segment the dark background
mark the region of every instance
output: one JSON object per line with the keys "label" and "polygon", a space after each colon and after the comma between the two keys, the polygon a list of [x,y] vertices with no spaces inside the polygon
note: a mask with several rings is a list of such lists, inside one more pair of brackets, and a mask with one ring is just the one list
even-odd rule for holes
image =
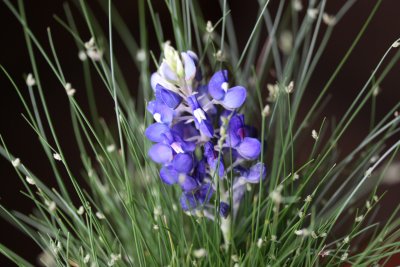
{"label": "dark background", "polygon": [[[332,100],[323,115],[340,117],[351,103],[388,47],[400,36],[400,2],[396,0],[385,0],[362,39],[331,88]],[[24,162],[40,177],[51,185],[55,184],[49,164],[34,133],[21,116],[23,108],[15,92],[6,78],[0,73],[0,133],[11,151]],[[52,32],[64,72],[77,90],[76,98],[83,104],[86,100],[83,91],[82,69],[77,54],[77,50],[70,36],[53,18],[53,13],[63,17],[63,1],[24,1],[30,27],[48,50],[46,27],[51,27]],[[311,81],[306,103],[311,104],[330,76],[367,18],[375,1],[359,0],[336,27],[333,35]],[[81,167],[74,142],[70,121],[68,103],[63,89],[51,73],[42,58],[38,56],[39,70],[42,74],[42,80],[50,112],[62,146],[70,162],[73,172],[78,173]],[[0,64],[5,67],[21,88],[25,89],[23,75],[32,72],[22,30],[16,19],[2,2],[0,4],[1,39],[0,44]],[[9,209],[29,213],[32,209],[32,203],[20,193],[22,185],[9,162],[0,158],[0,203]],[[34,263],[40,251],[28,238],[11,225],[0,220],[0,242]],[[234,21],[242,48],[248,37],[255,19],[255,13],[257,9],[257,1],[230,1]],[[400,100],[400,64],[397,64],[381,86],[382,91],[378,98],[378,118],[383,116],[392,106]],[[369,124],[369,109],[358,118],[340,145],[344,153],[351,150],[367,132]],[[136,1],[114,1],[135,35],[139,34]],[[108,121],[113,121],[112,101],[101,87],[97,96],[101,115]],[[209,0],[201,0],[206,17],[214,22],[222,16],[217,1]],[[137,86],[137,73],[132,62],[122,60],[121,65],[134,94]],[[382,212],[390,212],[399,201],[398,196],[400,185],[391,188],[385,198],[387,204]],[[343,0],[328,1],[327,12],[334,14],[347,1]],[[107,18],[100,8],[96,7],[98,2],[87,0],[93,6],[102,24],[107,26]],[[123,59],[127,52],[123,47],[116,42],[115,52],[119,58]],[[162,1],[154,1],[156,9],[163,14],[167,13]],[[4,258],[0,255],[0,266],[12,266]],[[158,45],[150,38],[150,47],[155,49]],[[165,21],[166,37],[168,33],[170,22]],[[278,1],[271,0],[272,11]],[[305,105],[301,112],[305,112],[309,106]],[[74,6],[72,11],[78,14]],[[89,39],[88,33],[82,32]]]}

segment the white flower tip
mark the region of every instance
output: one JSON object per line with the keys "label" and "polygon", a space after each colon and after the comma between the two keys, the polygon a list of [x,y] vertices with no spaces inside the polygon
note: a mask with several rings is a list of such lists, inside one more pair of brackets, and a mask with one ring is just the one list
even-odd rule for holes
{"label": "white flower tip", "polygon": [[81,51],[83,50],[79,51],[78,56],[81,61],[86,61],[87,60],[87,56],[85,52],[86,51]]}
{"label": "white flower tip", "polygon": [[116,146],[113,144],[109,145],[106,147],[107,152],[110,153],[114,152],[116,150]]}
{"label": "white flower tip", "polygon": [[97,213],[96,211],[96,217],[100,220],[101,220],[105,219],[105,215],[102,213],[98,211]]}
{"label": "white flower tip", "polygon": [[363,220],[364,216],[362,215],[359,216],[355,218],[355,222],[361,222]]}
{"label": "white flower tip", "polygon": [[298,180],[300,177],[298,173],[294,173],[293,178],[293,180]]}
{"label": "white flower tip", "polygon": [[26,181],[28,184],[35,185],[36,184],[34,179],[28,176],[26,176]]}
{"label": "white flower tip", "polygon": [[53,201],[52,201],[47,204],[48,206],[49,211],[52,212],[56,210],[56,203]]}
{"label": "white flower tip", "polygon": [[313,200],[312,199],[311,195],[308,195],[305,200],[305,202],[309,203]]}
{"label": "white flower tip", "polygon": [[372,175],[373,169],[372,167],[370,168],[365,172],[365,176],[366,176],[370,177]]}
{"label": "white flower tip", "polygon": [[85,254],[87,255],[83,258],[83,262],[86,264],[89,262],[90,258],[90,254]]}
{"label": "white flower tip", "polygon": [[293,92],[294,88],[294,83],[292,80],[286,88],[286,92],[289,94]]}
{"label": "white flower tip", "polygon": [[198,249],[197,249],[193,251],[193,256],[197,258],[202,258],[206,256],[207,256],[207,252],[206,249],[202,248]]}
{"label": "white flower tip", "polygon": [[87,52],[87,56],[94,61],[100,61],[102,59],[103,53],[102,51],[95,47],[88,49]]}
{"label": "white flower tip", "polygon": [[58,161],[62,161],[60,160],[62,159],[60,154],[56,153],[54,153],[53,156],[54,159]]}
{"label": "white flower tip", "polygon": [[136,57],[137,61],[142,62],[144,62],[146,59],[146,51],[143,49],[139,49],[137,52]]}
{"label": "white flower tip", "polygon": [[292,2],[292,6],[295,11],[301,11],[303,8],[303,4],[302,6],[301,0],[295,0]]}
{"label": "white flower tip", "polygon": [[316,140],[320,137],[319,136],[316,130],[312,130],[312,138]]}
{"label": "white flower tip", "polygon": [[11,161],[11,162],[13,166],[14,167],[18,167],[21,163],[20,159],[19,158],[15,158],[15,159]]}
{"label": "white flower tip", "polygon": [[267,104],[264,108],[262,112],[262,116],[266,117],[270,115],[270,105]]}
{"label": "white flower tip", "polygon": [[76,92],[76,91],[73,87],[72,89],[72,85],[70,83],[66,83],[64,87],[66,92],[68,96],[72,97]]}
{"label": "white flower tip", "polygon": [[332,26],[336,24],[336,17],[332,15],[325,13],[324,12],[322,19],[325,24],[329,26]]}
{"label": "white flower tip", "polygon": [[158,207],[154,207],[153,213],[155,217],[161,216],[162,214],[162,210],[160,206],[156,206]]}
{"label": "white flower tip", "polygon": [[264,242],[262,238],[259,238],[257,241],[257,247],[260,248],[262,247]]}
{"label": "white flower tip", "polygon": [[34,79],[32,74],[30,72],[27,76],[26,81],[27,86],[31,87],[35,85],[36,83],[35,79]]}
{"label": "white flower tip", "polygon": [[214,30],[213,26],[211,21],[207,21],[206,27],[206,31],[209,33],[212,33]]}
{"label": "white flower tip", "polygon": [[393,48],[396,48],[400,46],[400,39],[399,39],[395,41],[392,45]]}
{"label": "white flower tip", "polygon": [[159,227],[156,223],[154,226],[153,224],[153,229],[156,231],[160,230],[159,229]]}
{"label": "white flower tip", "polygon": [[84,211],[85,211],[83,206],[80,206],[77,211],[78,216],[79,215],[83,215]]}
{"label": "white flower tip", "polygon": [[95,41],[94,37],[91,37],[89,41],[85,42],[84,46],[85,46],[86,49],[90,49],[94,47],[95,43]]}
{"label": "white flower tip", "polygon": [[399,111],[395,111],[394,114],[395,117],[398,117],[400,115]]}
{"label": "white flower tip", "polygon": [[314,8],[311,8],[307,10],[307,15],[312,19],[316,19],[318,14],[318,9]]}

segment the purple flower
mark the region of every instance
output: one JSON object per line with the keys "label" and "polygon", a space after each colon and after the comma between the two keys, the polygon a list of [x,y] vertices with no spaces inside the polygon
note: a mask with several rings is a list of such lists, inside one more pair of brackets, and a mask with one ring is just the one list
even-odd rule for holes
{"label": "purple flower", "polygon": [[184,192],[181,197],[180,200],[181,205],[183,210],[186,211],[193,210],[209,202],[214,192],[214,190],[211,185],[211,184],[207,183],[200,186],[200,187],[195,190],[191,192]]}
{"label": "purple flower", "polygon": [[246,98],[246,89],[241,86],[236,86],[229,89],[228,78],[228,70],[222,70],[215,73],[210,80],[208,87],[209,92],[211,96],[227,109],[236,109],[240,107],[244,102]]}
{"label": "purple flower", "polygon": [[[179,185],[182,191],[180,202],[183,210],[191,212],[198,209],[204,209],[204,215],[211,219],[219,212],[219,216],[227,218],[231,212],[235,215],[248,185],[257,183],[266,176],[266,168],[263,163],[257,163],[250,167],[236,166],[245,160],[250,161],[258,158],[261,150],[261,145],[252,127],[244,125],[244,115],[235,113],[242,106],[246,98],[246,89],[241,86],[228,87],[228,72],[224,70],[218,71],[213,75],[208,84],[201,83],[202,77],[198,56],[191,51],[179,53],[170,46],[164,45],[164,58],[158,70],[151,77],[151,85],[154,91],[155,99],[149,102],[147,108],[156,122],[150,125],[145,131],[145,136],[151,141],[155,143],[148,151],[149,156],[153,161],[162,165],[160,172],[160,179],[167,185]],[[218,183],[225,183],[224,179],[230,175],[225,173],[225,168],[233,170],[233,177],[228,178],[234,180],[231,191],[219,192],[225,201],[219,202],[219,207],[209,204],[216,188],[222,190]],[[233,159],[235,165],[225,166],[224,159],[229,157]],[[217,143],[222,145],[221,150],[214,147]],[[221,179],[213,179],[216,174]],[[232,208],[228,203],[232,203]],[[224,123],[229,120],[228,124]]]}
{"label": "purple flower", "polygon": [[[225,177],[224,176],[224,166],[222,158],[217,151],[214,150],[214,145],[210,142],[208,142],[204,144],[204,155],[211,170],[215,171],[219,166],[218,176],[221,178]],[[219,162],[218,159],[218,158],[220,158]]]}
{"label": "purple flower", "polygon": [[196,96],[191,94],[188,98],[188,102],[190,107],[191,107],[194,118],[194,121],[197,129],[199,129],[201,133],[208,137],[212,138],[214,133],[214,132],[210,119],[207,114],[202,108],[198,102]]}
{"label": "purple flower", "polygon": [[227,140],[227,146],[231,147],[236,149],[240,156],[246,159],[251,160],[256,159],[259,155],[261,151],[261,144],[257,138],[248,137],[248,131],[244,124],[244,115],[233,115],[229,123],[229,126]]}

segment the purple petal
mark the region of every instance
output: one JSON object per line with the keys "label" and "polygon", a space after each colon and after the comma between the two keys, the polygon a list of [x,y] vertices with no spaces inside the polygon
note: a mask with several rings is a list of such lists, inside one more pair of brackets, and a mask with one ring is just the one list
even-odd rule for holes
{"label": "purple petal", "polygon": [[148,153],[150,158],[157,163],[164,164],[169,162],[172,160],[173,156],[172,150],[170,146],[163,144],[159,143],[154,145],[150,148],[150,149]]}
{"label": "purple petal", "polygon": [[196,73],[196,66],[191,56],[184,52],[181,53],[181,54],[183,61],[185,73],[185,80],[190,80],[194,78]]}
{"label": "purple petal", "polygon": [[183,193],[181,197],[180,198],[180,202],[181,206],[184,211],[192,210],[196,208],[197,204],[193,194],[191,193]]}
{"label": "purple petal", "polygon": [[244,139],[237,148],[238,153],[244,158],[247,159],[255,159],[259,156],[261,149],[261,144],[257,139],[248,137],[245,137]]}
{"label": "purple petal", "polygon": [[192,191],[198,187],[196,180],[189,176],[185,174],[180,174],[178,179],[179,181],[179,183],[183,191],[188,192]]}
{"label": "purple petal", "polygon": [[260,178],[263,179],[265,178],[266,174],[266,169],[264,164],[259,162],[251,167],[247,176],[244,177],[245,180],[250,183],[258,183],[260,182]]}
{"label": "purple petal", "polygon": [[172,162],[174,169],[180,173],[188,173],[192,170],[193,166],[193,158],[191,155],[184,153],[178,153],[174,158]]}
{"label": "purple petal", "polygon": [[158,84],[156,87],[156,93],[159,98],[169,107],[173,109],[174,109],[181,103],[182,99],[183,98],[176,93],[175,93],[170,90],[167,89]]}
{"label": "purple petal", "polygon": [[223,218],[227,218],[228,214],[229,216],[230,211],[230,207],[228,203],[224,202],[220,202],[219,212],[220,214]]}
{"label": "purple petal", "polygon": [[164,134],[170,131],[169,127],[166,125],[162,123],[153,123],[155,124],[151,124],[145,131],[145,136],[150,140],[153,142],[162,142],[165,138]]}
{"label": "purple petal", "polygon": [[225,96],[225,92],[223,88],[222,89],[222,84],[228,82],[228,71],[226,70],[222,70],[217,72],[211,77],[208,87],[208,90],[210,94],[214,99],[218,100],[222,100]]}
{"label": "purple petal", "polygon": [[208,120],[203,120],[199,125],[200,131],[206,136],[212,138],[214,134],[213,130],[214,130],[211,124]]}
{"label": "purple petal", "polygon": [[174,184],[178,182],[178,177],[179,175],[177,171],[176,172],[172,166],[166,166],[168,167],[163,167],[160,171],[160,177],[163,182],[170,185]]}
{"label": "purple petal", "polygon": [[225,95],[225,96],[221,104],[227,109],[234,109],[238,108],[243,104],[246,99],[246,90],[244,87],[240,86],[236,86],[231,88],[230,88]]}
{"label": "purple petal", "polygon": [[159,69],[160,71],[162,76],[168,80],[173,81],[177,81],[178,79],[177,74],[174,72],[172,70],[168,64],[164,61],[163,61]]}
{"label": "purple petal", "polygon": [[203,184],[200,188],[196,193],[196,197],[197,201],[201,204],[206,203],[208,203],[212,196],[214,192],[213,188],[212,188],[211,184],[207,183],[209,184]]}
{"label": "purple petal", "polygon": [[244,116],[242,115],[235,115],[230,119],[227,140],[227,145],[231,147],[235,147],[241,142],[244,137],[241,133],[242,133],[241,129],[244,129]]}

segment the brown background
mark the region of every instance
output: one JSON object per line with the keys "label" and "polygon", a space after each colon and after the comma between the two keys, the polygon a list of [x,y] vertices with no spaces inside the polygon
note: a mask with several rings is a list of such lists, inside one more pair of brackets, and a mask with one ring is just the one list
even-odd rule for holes
{"label": "brown background", "polygon": [[[354,98],[387,48],[400,36],[400,2],[396,0],[384,0],[382,5],[366,33],[333,85],[330,92],[333,98],[325,112],[326,116],[341,116]],[[23,109],[9,82],[0,73],[0,132],[12,152],[23,160],[40,177],[51,185],[55,185],[49,165],[33,132],[22,118]],[[46,27],[51,26],[57,49],[62,59],[62,66],[68,80],[77,88],[83,88],[82,72],[75,47],[71,38],[52,18],[53,13],[63,17],[62,1],[25,1],[28,18],[33,31],[48,49]],[[312,79],[306,103],[311,103],[330,76],[366,19],[375,1],[359,0],[346,16],[338,25]],[[24,88],[23,74],[32,72],[20,25],[2,2],[0,8],[1,35],[0,48],[0,62],[15,79],[20,87]],[[67,102],[63,89],[50,73],[43,60],[39,58],[40,69],[48,103],[62,145],[73,169],[77,174],[81,167],[77,156],[78,151],[74,146]],[[12,166],[3,159],[0,159],[0,203],[10,209],[15,209],[28,214],[32,208],[31,202],[21,194],[22,185],[13,170]],[[33,263],[40,251],[28,238],[4,221],[0,221],[0,242],[14,250]],[[247,39],[255,19],[255,10],[257,10],[257,1],[230,1],[232,13],[242,47]],[[382,116],[391,107],[400,100],[400,65],[398,63],[381,86],[383,90],[378,99],[378,116]],[[344,152],[351,150],[364,135],[368,129],[369,121],[369,111],[365,109],[365,115],[360,116],[340,144]],[[114,1],[125,19],[130,25],[133,33],[138,37],[136,1]],[[102,88],[97,96],[102,115],[109,121],[113,120],[112,103]],[[201,0],[207,19],[215,21],[221,16],[217,0]],[[132,86],[132,94],[134,94],[137,86],[137,77],[132,61],[122,61],[123,70]],[[399,201],[398,194],[400,186],[391,188],[386,197],[388,205],[382,207],[382,211],[390,212]],[[327,11],[334,14],[346,1],[342,0],[328,1]],[[116,42],[115,53],[122,59],[126,52],[124,48]],[[158,11],[165,14],[166,10],[161,1],[154,1]],[[95,13],[101,15],[102,23],[107,24],[106,18],[100,9],[96,8]],[[83,103],[86,99],[83,93],[78,91],[76,98]],[[8,266],[12,263],[5,261],[0,255],[0,266]],[[166,20],[164,29],[168,32],[170,23]],[[277,1],[272,0],[271,9],[275,8]],[[151,41],[151,46],[154,50],[158,46]],[[96,6],[97,0],[87,2]],[[307,105],[304,105],[302,112],[307,111]]]}

